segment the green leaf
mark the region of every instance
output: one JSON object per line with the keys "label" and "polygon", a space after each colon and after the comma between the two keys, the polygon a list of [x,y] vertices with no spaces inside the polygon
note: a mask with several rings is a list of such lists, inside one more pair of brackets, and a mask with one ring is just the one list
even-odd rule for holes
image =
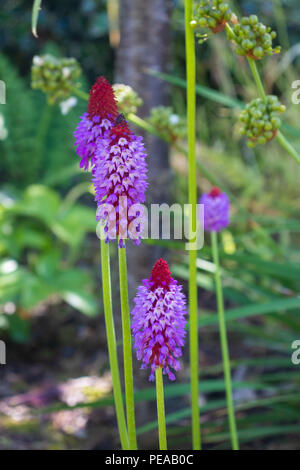
{"label": "green leaf", "polygon": [[86,315],[92,317],[99,315],[99,310],[98,305],[93,295],[83,291],[79,292],[80,291],[72,292],[71,291],[63,293],[63,299],[70,305]]}
{"label": "green leaf", "polygon": [[43,221],[51,226],[52,223],[55,219],[60,203],[60,199],[59,194],[47,187],[42,185],[31,185],[25,189],[22,197],[10,210],[11,213],[16,213],[25,216],[35,217]]}
{"label": "green leaf", "polygon": [[[227,322],[239,319],[253,316],[264,315],[276,312],[282,312],[286,311],[300,307],[300,298],[292,298],[277,300],[273,302],[254,304],[232,309],[227,309],[225,313]],[[208,316],[203,316],[199,318],[199,325],[201,327],[218,323],[217,315],[210,315]]]}
{"label": "green leaf", "polygon": [[[300,425],[298,424],[296,425],[291,425],[269,426],[262,426],[255,428],[247,429],[238,431],[239,441],[243,443],[272,436],[288,434],[296,434],[300,433]],[[226,432],[227,433],[221,433],[210,435],[206,435],[203,440],[208,443],[222,442],[230,439],[230,434]]]}
{"label": "green leaf", "polygon": [[32,31],[33,35],[37,38],[38,36],[37,32],[37,28],[38,16],[41,5],[41,0],[34,0],[33,4],[32,13]]}
{"label": "green leaf", "polygon": [[85,272],[81,270],[70,269],[70,270],[59,273],[57,273],[54,285],[55,285],[58,292],[66,302],[83,313],[89,316],[96,316],[99,312],[99,305],[94,295],[89,290],[92,283],[91,277]]}
{"label": "green leaf", "polygon": [[[201,96],[228,107],[239,108],[243,108],[244,104],[240,101],[236,99],[229,97],[221,92],[217,91],[205,86],[197,85],[196,88],[196,93]],[[148,69],[147,72],[148,73],[167,82],[181,87],[186,89],[186,80],[167,74]]]}
{"label": "green leaf", "polygon": [[22,307],[29,310],[35,307],[40,303],[47,300],[49,297],[55,293],[55,288],[48,282],[40,277],[38,277],[28,272],[23,275],[21,288],[21,292],[20,303]]}

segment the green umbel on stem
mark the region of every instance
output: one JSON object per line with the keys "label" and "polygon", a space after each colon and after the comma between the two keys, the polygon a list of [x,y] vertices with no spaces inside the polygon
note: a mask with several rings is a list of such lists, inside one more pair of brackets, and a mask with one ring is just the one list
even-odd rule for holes
{"label": "green umbel on stem", "polygon": [[223,364],[225,383],[227,407],[232,448],[234,450],[239,450],[238,438],[237,433],[232,392],[232,388],[230,364],[225,318],[222,286],[220,272],[218,246],[217,233],[213,231],[211,233],[212,251],[213,261],[215,265],[215,282],[219,323],[219,327]]}
{"label": "green umbel on stem", "polygon": [[[185,26],[186,60],[187,92],[187,116],[188,138],[188,160],[189,166],[188,185],[189,203],[191,208],[189,233],[196,233],[197,221],[197,212],[196,208],[197,202],[197,185],[196,176],[197,172],[196,159],[196,89],[195,91],[196,79],[195,46],[194,31],[190,24],[192,18],[193,8],[193,4],[192,0],[185,0]],[[193,449],[197,450],[201,449],[199,400],[198,379],[198,318],[196,272],[197,253],[196,249],[189,250],[189,303],[190,325],[190,360],[191,382],[192,422]]]}
{"label": "green umbel on stem", "polygon": [[129,450],[129,445],[123,403],[122,393],[120,381],[119,368],[114,323],[112,306],[111,289],[110,267],[109,246],[104,240],[101,240],[101,256],[102,278],[103,297],[106,332],[107,338],[110,366],[112,378],[114,399],[121,444],[123,450]]}
{"label": "green umbel on stem", "polygon": [[162,368],[158,367],[155,372],[156,382],[156,390],[157,410],[158,420],[159,442],[159,446],[160,450],[167,450],[166,424],[165,417],[164,395],[163,382]]}
{"label": "green umbel on stem", "polygon": [[[251,58],[247,57],[255,83],[259,92],[260,97],[264,100],[266,100],[266,95],[262,81],[255,61]],[[285,150],[295,161],[300,166],[300,156],[294,148],[280,131],[278,131],[276,137],[278,142]],[[228,33],[228,37],[234,39],[235,35],[231,27],[226,23],[226,29]]]}
{"label": "green umbel on stem", "polygon": [[129,445],[129,450],[136,450],[137,448],[135,417],[134,397],[133,380],[132,353],[130,318],[128,295],[127,272],[126,251],[126,247],[122,248],[118,247],[119,263],[119,270],[120,290],[121,304],[122,318],[123,340],[124,375],[125,385],[125,393],[126,409]]}

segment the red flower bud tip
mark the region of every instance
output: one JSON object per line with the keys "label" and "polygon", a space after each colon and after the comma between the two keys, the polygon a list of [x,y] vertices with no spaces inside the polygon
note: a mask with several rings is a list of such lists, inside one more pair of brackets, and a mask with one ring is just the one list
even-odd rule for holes
{"label": "red flower bud tip", "polygon": [[171,280],[171,275],[168,264],[165,260],[161,259],[159,259],[155,264],[152,270],[151,277],[151,283],[153,283],[153,287],[151,288],[155,289],[159,287],[168,288]]}
{"label": "red flower bud tip", "polygon": [[209,195],[210,196],[213,198],[214,198],[218,197],[221,193],[221,192],[220,188],[217,187],[213,187],[210,192]]}
{"label": "red flower bud tip", "polygon": [[88,109],[88,114],[90,118],[97,116],[102,119],[112,118],[116,118],[118,114],[117,106],[115,98],[113,89],[105,77],[101,76],[97,80],[93,86],[90,91],[90,95]]}

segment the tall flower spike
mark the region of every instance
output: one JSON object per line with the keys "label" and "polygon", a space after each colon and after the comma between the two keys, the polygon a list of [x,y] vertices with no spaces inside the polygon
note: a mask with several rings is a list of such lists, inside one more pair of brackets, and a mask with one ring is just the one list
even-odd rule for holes
{"label": "tall flower spike", "polygon": [[80,167],[88,171],[91,162],[92,168],[95,163],[95,152],[98,140],[104,137],[109,129],[111,128],[118,114],[116,101],[113,90],[111,86],[104,76],[100,76],[90,90],[90,96],[89,100],[88,111],[82,115],[74,133],[76,150],[78,155],[81,156]]}
{"label": "tall flower spike", "polygon": [[178,359],[182,354],[181,348],[183,347],[184,343],[186,319],[186,303],[182,288],[171,276],[167,262],[161,259],[156,262],[153,268],[150,278],[143,280],[142,285],[138,287],[138,291],[134,300],[135,306],[132,312],[132,328],[137,354],[137,358],[142,361],[142,369],[146,369],[150,365],[151,369],[150,380],[154,380],[155,371],[158,367],[162,367],[164,374],[167,374],[171,380],[175,380],[175,376],[171,369],[178,371],[180,368],[180,363]]}
{"label": "tall flower spike", "polygon": [[124,246],[124,239],[130,238],[139,244],[143,229],[143,214],[141,205],[145,200],[145,192],[147,185],[147,167],[145,159],[146,155],[143,142],[141,137],[137,137],[131,132],[123,115],[119,115],[114,126],[106,136],[98,142],[95,154],[95,166],[93,172],[93,180],[95,191],[95,199],[98,205],[97,218],[105,225],[106,242],[119,237],[120,248]]}
{"label": "tall flower spike", "polygon": [[229,219],[230,205],[228,197],[226,193],[222,193],[218,187],[213,187],[210,193],[202,195],[199,202],[204,205],[204,230],[211,232],[214,231],[218,232],[226,228],[229,224]]}

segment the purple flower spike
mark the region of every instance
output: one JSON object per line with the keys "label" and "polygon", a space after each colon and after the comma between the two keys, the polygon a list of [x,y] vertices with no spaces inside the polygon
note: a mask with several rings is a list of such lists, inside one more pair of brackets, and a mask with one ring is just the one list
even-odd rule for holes
{"label": "purple flower spike", "polygon": [[158,367],[162,367],[163,373],[168,375],[171,380],[175,380],[175,376],[171,369],[177,372],[180,368],[180,363],[178,359],[182,354],[181,348],[183,347],[184,343],[186,319],[186,303],[182,288],[171,276],[167,262],[161,259],[156,262],[153,268],[150,278],[143,281],[143,285],[139,286],[137,294],[134,300],[135,306],[132,312],[132,330],[138,359],[142,361],[142,369],[146,369],[150,365],[151,368],[150,381],[154,380],[155,371]]}
{"label": "purple flower spike", "polygon": [[80,167],[88,171],[90,164],[93,167],[95,163],[95,159],[94,155],[98,141],[105,136],[112,127],[115,120],[118,114],[116,101],[114,95],[113,89],[105,77],[101,76],[97,80],[90,91],[88,111],[82,115],[74,133],[76,150],[78,155],[81,156]]}
{"label": "purple flower spike", "polygon": [[226,228],[229,224],[230,203],[228,197],[226,193],[222,193],[218,187],[213,187],[210,193],[202,195],[199,202],[204,205],[204,230],[210,232],[214,231],[218,232]]}
{"label": "purple flower spike", "polygon": [[95,155],[95,165],[93,169],[93,180],[95,191],[95,198],[98,207],[97,220],[102,221],[106,235],[106,242],[119,237],[119,246],[123,248],[125,239],[130,238],[138,245],[142,236],[144,215],[142,204],[145,200],[145,192],[147,185],[147,174],[146,155],[143,142],[141,137],[136,137],[129,129],[126,121],[121,114],[117,119],[114,126],[105,138],[101,139],[98,143]]}

